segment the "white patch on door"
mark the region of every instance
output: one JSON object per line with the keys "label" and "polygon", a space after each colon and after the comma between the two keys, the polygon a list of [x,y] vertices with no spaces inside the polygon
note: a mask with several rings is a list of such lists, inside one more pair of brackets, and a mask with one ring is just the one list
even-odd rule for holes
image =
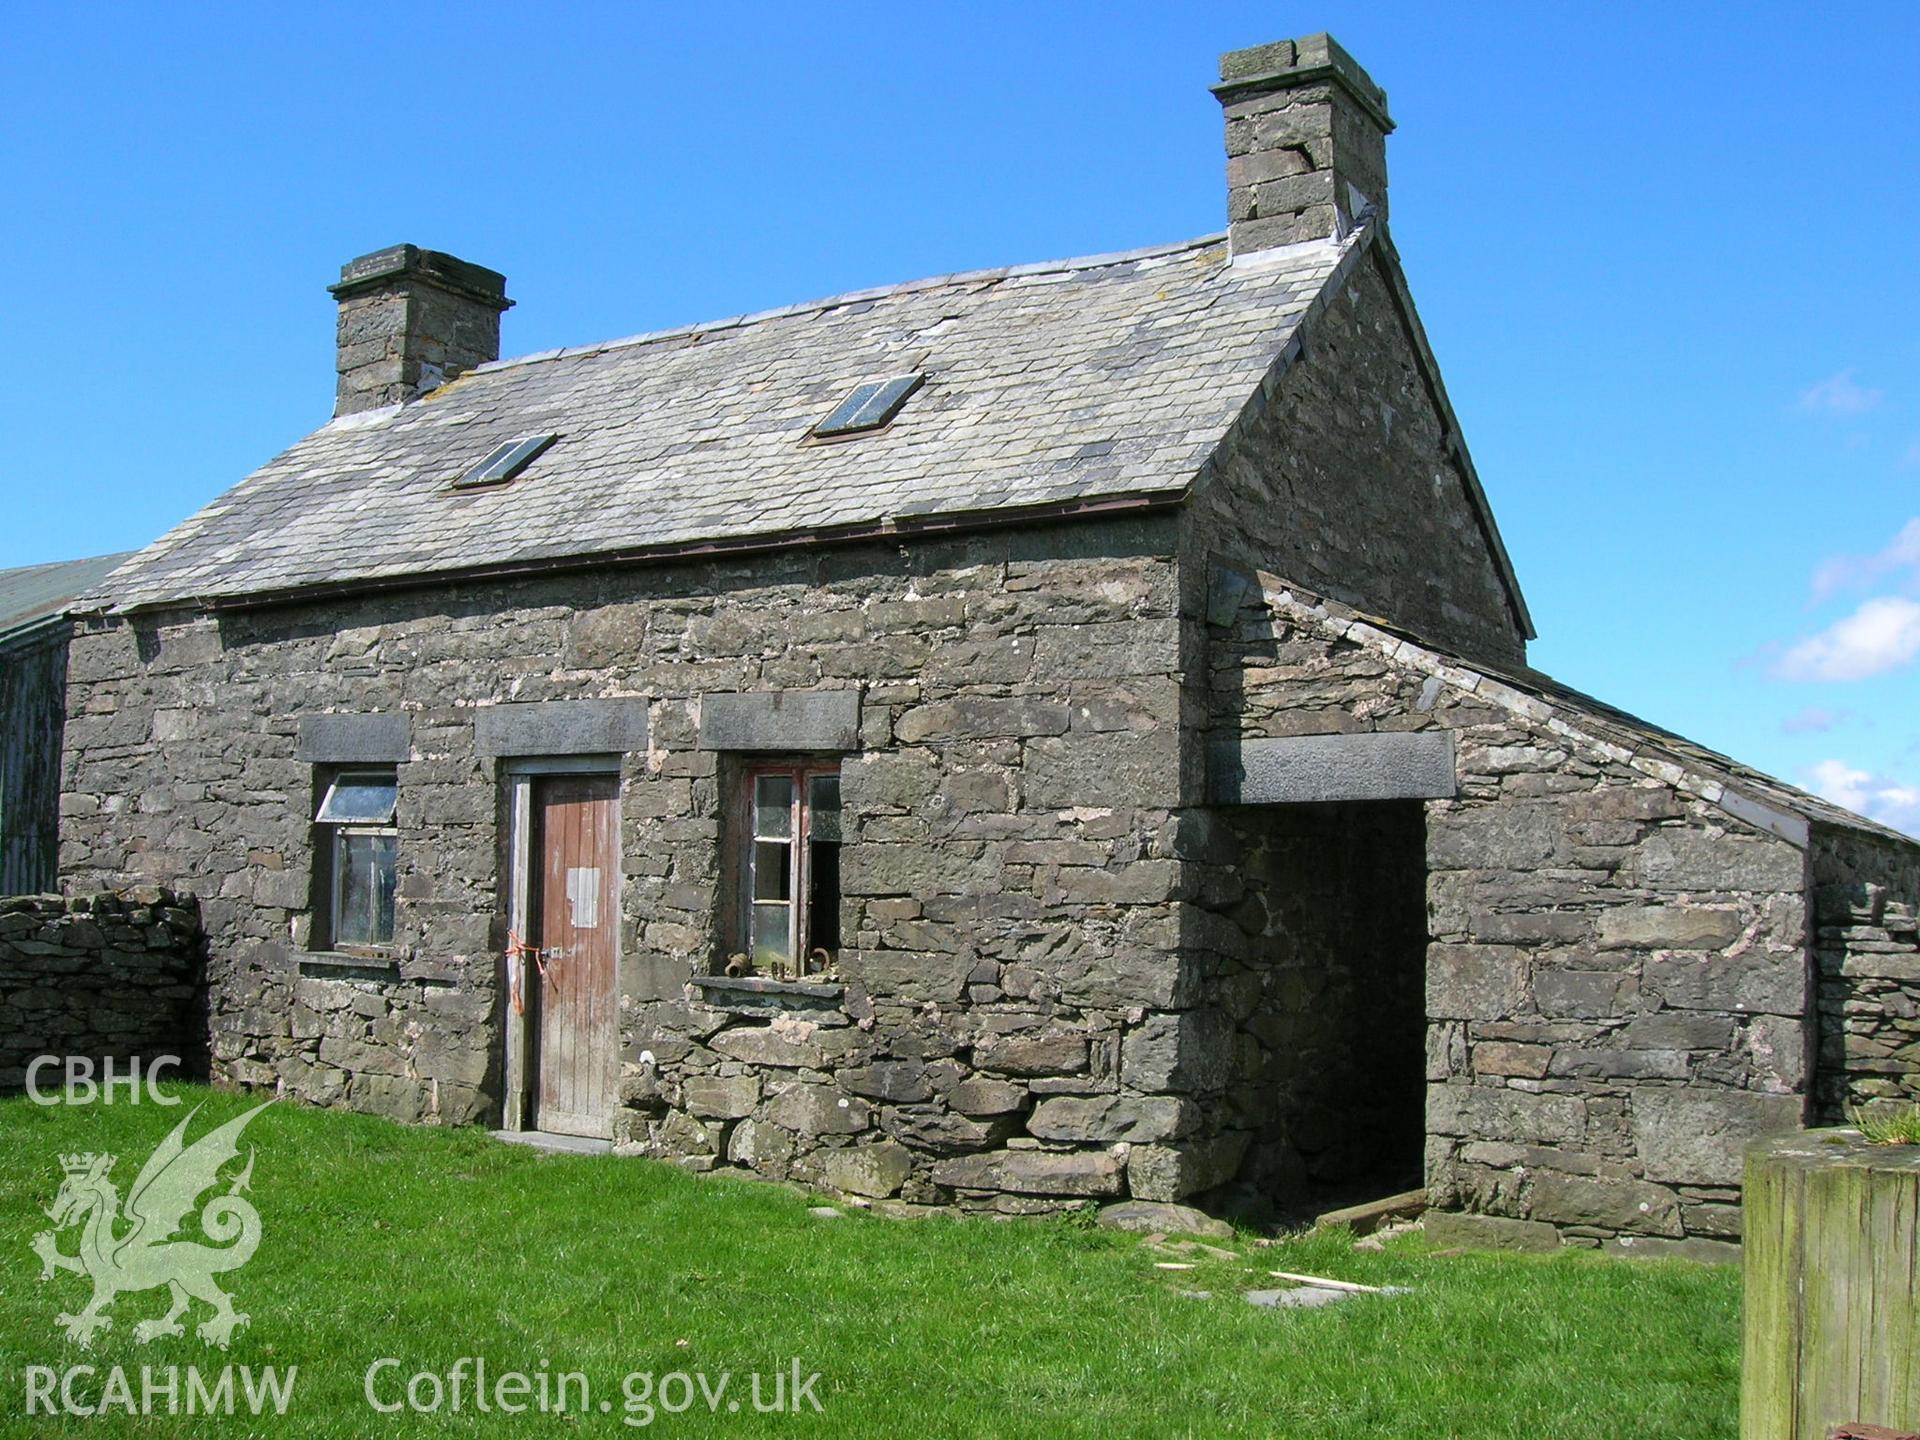
{"label": "white patch on door", "polygon": [[570,925],[577,929],[597,929],[602,871],[598,868],[569,868],[566,873],[566,891],[570,909]]}

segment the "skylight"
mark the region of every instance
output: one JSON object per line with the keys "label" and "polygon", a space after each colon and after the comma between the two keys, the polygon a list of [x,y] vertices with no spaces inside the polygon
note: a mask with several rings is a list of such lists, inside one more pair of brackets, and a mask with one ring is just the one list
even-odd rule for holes
{"label": "skylight", "polygon": [[538,456],[554,443],[558,436],[549,434],[524,437],[506,442],[495,449],[464,475],[452,483],[454,489],[465,489],[505,483],[515,478]]}
{"label": "skylight", "polygon": [[882,427],[895,416],[905,401],[924,381],[924,374],[915,373],[882,380],[865,382],[854,389],[836,409],[814,427],[810,434],[816,437],[830,437],[857,433]]}

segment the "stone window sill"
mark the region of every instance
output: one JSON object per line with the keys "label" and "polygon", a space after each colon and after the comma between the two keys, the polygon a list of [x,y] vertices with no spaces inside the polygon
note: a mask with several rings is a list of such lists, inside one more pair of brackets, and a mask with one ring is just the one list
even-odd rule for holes
{"label": "stone window sill", "polygon": [[753,998],[763,996],[783,996],[836,1001],[844,997],[845,986],[837,982],[806,982],[753,976],[745,977],[707,976],[695,975],[691,982],[703,991],[710,1003],[724,1005],[734,998],[750,1002]]}
{"label": "stone window sill", "polygon": [[384,974],[398,974],[402,957],[396,952],[383,952],[301,951],[296,954],[297,963],[302,970],[378,972]]}

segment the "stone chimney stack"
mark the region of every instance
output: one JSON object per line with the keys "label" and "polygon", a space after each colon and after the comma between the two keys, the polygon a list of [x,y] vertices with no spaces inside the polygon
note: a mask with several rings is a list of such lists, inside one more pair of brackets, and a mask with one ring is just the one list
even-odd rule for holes
{"label": "stone chimney stack", "polygon": [[328,287],[338,301],[336,416],[410,401],[466,371],[499,358],[501,314],[514,303],[505,297],[505,276],[444,253],[399,244],[361,257],[343,265],[339,282]]}
{"label": "stone chimney stack", "polygon": [[1228,163],[1230,252],[1237,256],[1304,241],[1346,236],[1369,212],[1383,219],[1387,212],[1385,137],[1394,127],[1386,109],[1386,94],[1330,36],[1323,34],[1228,53],[1221,58],[1221,82],[1212,89],[1225,110]]}

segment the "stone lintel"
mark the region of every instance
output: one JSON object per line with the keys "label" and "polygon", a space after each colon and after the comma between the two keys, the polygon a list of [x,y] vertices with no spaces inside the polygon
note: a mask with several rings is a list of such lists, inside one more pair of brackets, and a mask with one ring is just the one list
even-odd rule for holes
{"label": "stone lintel", "polygon": [[1215,742],[1212,758],[1213,801],[1222,804],[1260,804],[1450,798],[1458,793],[1452,733],[1448,732],[1394,733],[1231,739]]}
{"label": "stone lintel", "polygon": [[411,758],[409,717],[403,712],[345,714],[317,714],[300,717],[297,757],[301,762],[317,764],[366,763],[402,763]]}
{"label": "stone lintel", "polygon": [[490,757],[537,757],[592,754],[617,754],[646,749],[648,737],[648,700],[642,696],[623,698],[504,703],[475,711],[475,742],[479,754]]}
{"label": "stone lintel", "polygon": [[699,748],[712,751],[797,752],[845,752],[859,749],[860,696],[856,690],[763,692],[705,695],[700,702]]}

